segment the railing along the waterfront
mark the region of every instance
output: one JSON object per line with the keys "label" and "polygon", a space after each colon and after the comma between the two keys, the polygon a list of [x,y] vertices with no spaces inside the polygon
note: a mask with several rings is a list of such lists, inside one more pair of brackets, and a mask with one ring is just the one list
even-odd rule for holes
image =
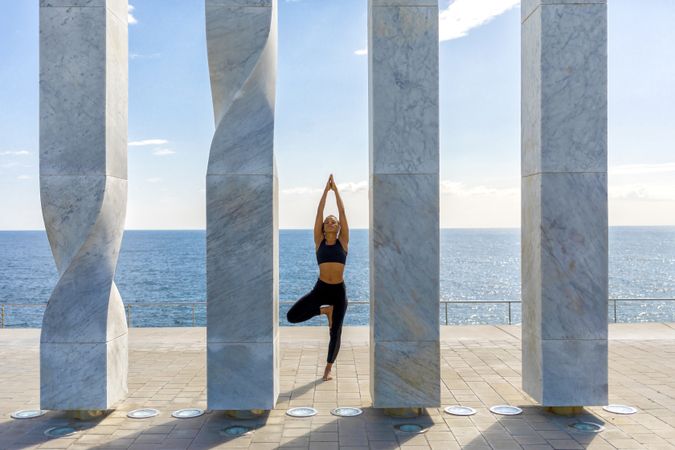
{"label": "railing along the waterfront", "polygon": [[[128,326],[132,326],[133,311],[136,309],[188,308],[191,312],[191,321],[193,328],[197,323],[197,308],[206,308],[206,302],[202,301],[188,301],[186,302],[159,303],[147,302],[141,302],[125,303],[125,309]],[[439,312],[444,309],[444,313],[445,325],[450,325],[449,318],[448,305],[507,305],[507,322],[509,325],[513,324],[513,305],[521,305],[521,301],[517,300],[441,300]],[[8,318],[8,310],[27,308],[44,308],[46,304],[1,303],[0,303],[0,328],[5,328]],[[609,307],[613,314],[613,322],[617,324],[617,312],[619,303],[637,302],[641,303],[658,302],[673,302],[675,299],[644,298],[636,299],[625,299],[609,299]],[[369,305],[370,301],[354,301],[350,300],[348,305]],[[280,301],[279,305],[292,305],[295,301]]]}

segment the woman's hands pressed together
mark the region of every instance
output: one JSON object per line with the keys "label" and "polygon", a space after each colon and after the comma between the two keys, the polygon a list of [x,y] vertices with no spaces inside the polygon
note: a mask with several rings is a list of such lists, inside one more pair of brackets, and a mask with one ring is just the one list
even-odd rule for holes
{"label": "woman's hands pressed together", "polygon": [[334,181],[333,175],[331,174],[330,174],[325,188],[325,192],[327,192],[331,190],[337,193],[337,187]]}

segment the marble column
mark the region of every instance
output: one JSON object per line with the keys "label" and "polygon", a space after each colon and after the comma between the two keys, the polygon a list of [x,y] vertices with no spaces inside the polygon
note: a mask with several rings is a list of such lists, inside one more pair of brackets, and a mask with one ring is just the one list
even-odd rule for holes
{"label": "marble column", "polygon": [[216,128],[211,147],[206,180],[207,214],[207,394],[209,409],[230,410],[273,409],[279,394],[278,263],[278,180],[273,149],[277,30],[276,0],[206,0],[206,27],[209,67]]}
{"label": "marble column", "polygon": [[522,327],[523,389],[543,406],[587,406],[608,404],[608,222],[607,177],[607,6],[604,0],[529,0],[522,3],[522,183],[521,229],[523,322]]}
{"label": "marble column", "polygon": [[436,0],[368,0],[369,110],[370,132],[369,169],[370,230],[369,243],[370,265],[370,385],[373,406],[379,408],[411,408],[436,407],[440,405],[439,286],[439,197],[438,8]]}
{"label": "marble column", "polygon": [[113,281],[124,227],[127,196],[127,117],[128,79],[127,0],[40,0],[40,183],[42,210],[47,233],[58,271],[58,280],[49,300],[42,323],[40,351],[40,403],[42,409],[63,410],[108,410],[127,395],[128,350],[125,311],[119,292]]}

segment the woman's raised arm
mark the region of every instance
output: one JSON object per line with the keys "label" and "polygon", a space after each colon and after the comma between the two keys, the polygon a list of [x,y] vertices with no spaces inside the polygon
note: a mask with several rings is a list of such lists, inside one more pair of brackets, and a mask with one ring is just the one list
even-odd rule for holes
{"label": "woman's raised arm", "polygon": [[331,188],[331,178],[329,177],[321,199],[319,203],[315,220],[314,229],[314,236],[315,244],[318,246],[323,238],[323,233],[322,229],[323,225],[323,215],[326,199],[328,193]]}
{"label": "woman's raised arm", "polygon": [[339,237],[344,244],[347,245],[349,240],[349,227],[347,221],[345,210],[342,200],[338,191],[337,186],[331,178],[332,189],[335,191],[336,201],[339,213],[340,233]]}

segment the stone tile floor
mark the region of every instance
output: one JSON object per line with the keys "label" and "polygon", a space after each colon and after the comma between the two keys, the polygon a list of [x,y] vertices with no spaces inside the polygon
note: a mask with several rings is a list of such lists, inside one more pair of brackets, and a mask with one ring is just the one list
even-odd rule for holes
{"label": "stone tile floor", "polygon": [[[37,419],[11,420],[10,413],[19,409],[36,409],[39,405],[39,330],[0,330],[0,449],[208,449],[233,448],[266,449],[286,448],[325,449],[575,449],[585,448],[606,449],[675,449],[675,324],[622,324],[610,326],[610,403],[628,404],[639,408],[639,413],[628,417],[610,414],[598,407],[588,407],[585,414],[574,418],[555,416],[538,407],[520,388],[520,328],[516,326],[441,327],[442,367],[442,407],[459,404],[475,407],[479,413],[470,417],[452,417],[439,408],[429,408],[417,419],[394,419],[370,407],[368,327],[345,327],[341,351],[334,367],[334,381],[321,381],[327,345],[327,327],[282,327],[281,394],[276,408],[261,418],[246,421],[227,418],[223,413],[210,412],[196,419],[173,419],[170,412],[184,407],[205,407],[205,328],[133,328],[130,332],[129,397],[103,419],[83,423],[54,410]],[[578,419],[604,424],[605,430],[597,435],[573,431],[567,426]],[[47,438],[43,433],[48,427],[71,424],[83,429],[71,437]],[[255,433],[242,437],[226,437],[219,433],[225,426],[241,423],[256,427]],[[525,412],[519,416],[497,416],[488,411],[489,406],[506,403],[521,406]],[[299,419],[284,415],[287,407],[312,406],[320,411],[313,418]],[[159,417],[143,420],[128,419],[126,412],[143,406],[161,410]],[[395,431],[392,425],[410,421],[428,426],[426,433],[413,435]],[[351,418],[332,417],[330,410],[338,406],[360,406],[365,414]]]}

